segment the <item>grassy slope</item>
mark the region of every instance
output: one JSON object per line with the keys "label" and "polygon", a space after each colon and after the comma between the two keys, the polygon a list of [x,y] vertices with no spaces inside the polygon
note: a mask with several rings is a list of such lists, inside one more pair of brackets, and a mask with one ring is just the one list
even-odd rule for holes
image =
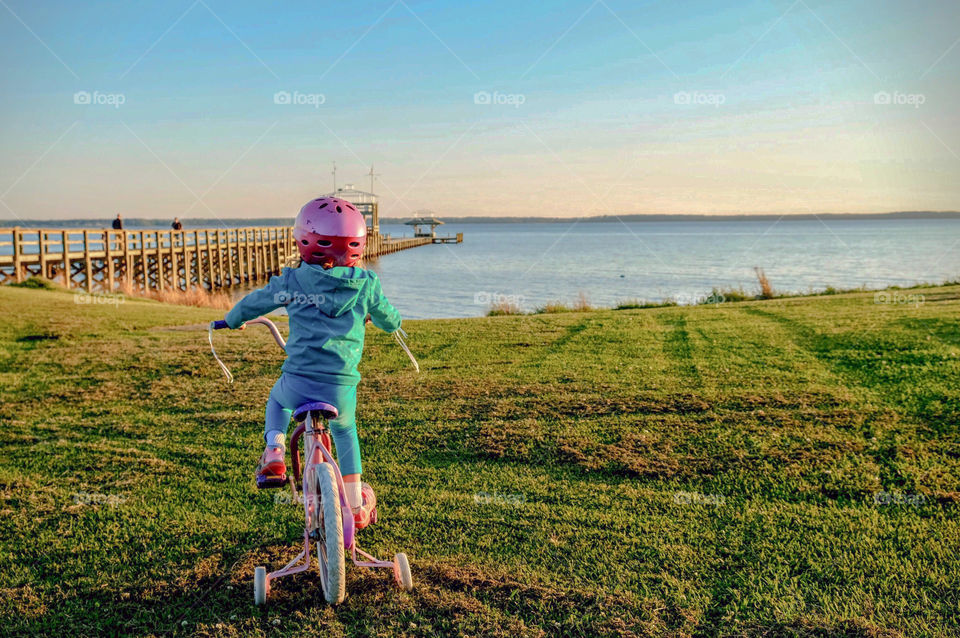
{"label": "grassy slope", "polygon": [[[376,553],[409,552],[418,588],[410,595],[395,590],[386,573],[348,568],[348,601],[336,611],[323,607],[316,572],[280,581],[266,610],[251,605],[254,565],[277,566],[297,553],[298,511],[253,488],[251,473],[259,450],[263,404],[282,359],[263,329],[217,335],[219,349],[238,379],[228,387],[213,364],[201,326],[217,312],[131,300],[119,305],[76,305],[70,293],[1,288],[0,293],[7,320],[0,326],[0,562],[0,614],[18,635],[182,634],[187,635],[538,634],[941,636],[960,632],[960,515],[960,327],[960,287],[925,289],[923,305],[876,305],[872,293],[688,308],[416,322],[407,324],[423,373],[415,376],[401,350],[379,332],[369,337],[358,413],[368,478],[381,498],[381,522],[361,534],[362,543]],[[875,505],[876,492],[926,495],[922,504]]]}

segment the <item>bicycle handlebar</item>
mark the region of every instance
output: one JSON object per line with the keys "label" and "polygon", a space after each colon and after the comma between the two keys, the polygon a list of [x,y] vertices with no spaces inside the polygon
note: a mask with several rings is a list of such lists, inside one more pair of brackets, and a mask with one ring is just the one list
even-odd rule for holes
{"label": "bicycle handlebar", "polygon": [[[225,320],[216,320],[209,323],[208,338],[212,353],[217,363],[230,383],[233,381],[233,377],[226,365],[220,359],[216,353],[213,343],[212,336],[213,330],[217,330],[229,328]],[[277,344],[284,350],[286,344],[276,325],[270,320],[265,317],[259,317],[246,322],[246,324],[260,324],[265,326],[269,329]],[[404,338],[406,334],[402,329],[398,328],[394,333],[394,338],[408,356],[418,373],[419,373],[419,365],[406,344]]]}
{"label": "bicycle handlebar", "polygon": [[280,348],[285,350],[285,341],[275,324],[270,320],[265,317],[259,317],[245,323],[250,324],[260,324],[265,326],[269,329]]}
{"label": "bicycle handlebar", "polygon": [[[270,320],[265,317],[258,317],[243,324],[258,324],[265,325],[270,331],[275,340],[281,349],[285,349],[285,342],[276,325]],[[211,323],[211,330],[217,330],[229,328],[229,327],[225,320],[216,320]]]}
{"label": "bicycle handlebar", "polygon": [[[216,320],[210,322],[208,332],[208,341],[215,360],[227,379],[229,384],[233,382],[233,376],[227,367],[221,360],[217,354],[213,344],[212,334],[214,330],[229,328],[225,320]],[[265,317],[259,317],[245,323],[265,325],[269,329],[280,348],[285,350],[285,341],[274,323]]]}

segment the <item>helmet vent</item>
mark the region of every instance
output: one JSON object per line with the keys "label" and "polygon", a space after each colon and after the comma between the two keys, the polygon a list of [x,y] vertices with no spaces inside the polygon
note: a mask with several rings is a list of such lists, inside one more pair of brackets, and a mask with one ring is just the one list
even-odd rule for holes
{"label": "helmet vent", "polygon": [[301,240],[303,245],[308,245],[309,243],[309,241],[305,239],[303,240]]}
{"label": "helmet vent", "polygon": [[316,244],[322,247],[327,247],[331,246],[331,241],[327,240],[318,240]]}
{"label": "helmet vent", "polygon": [[325,202],[318,207],[320,209],[321,209],[327,206],[329,202]]}
{"label": "helmet vent", "polygon": [[357,247],[360,245],[359,242],[353,241],[355,242],[351,242],[348,244],[352,247]]}
{"label": "helmet vent", "polygon": [[339,213],[342,213],[342,209],[341,206],[337,205],[336,207],[336,211]]}

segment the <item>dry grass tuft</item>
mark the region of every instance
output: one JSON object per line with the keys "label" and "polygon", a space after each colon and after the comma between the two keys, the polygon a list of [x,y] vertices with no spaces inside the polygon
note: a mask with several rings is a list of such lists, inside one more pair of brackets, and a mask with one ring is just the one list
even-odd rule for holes
{"label": "dry grass tuft", "polygon": [[775,297],[775,292],[770,282],[762,268],[758,267],[754,268],[760,287],[761,293],[757,298],[764,299],[771,299]]}
{"label": "dry grass tuft", "polygon": [[577,300],[573,303],[573,311],[590,311],[594,309],[592,305],[591,305],[587,296],[583,291],[579,291]]}
{"label": "dry grass tuft", "polygon": [[165,303],[177,305],[212,308],[226,310],[234,306],[230,295],[224,292],[214,291],[193,287],[187,290],[171,289],[145,291],[134,288],[128,283],[121,284],[120,290],[125,296],[151,299]]}
{"label": "dry grass tuft", "polygon": [[536,314],[552,314],[572,311],[570,307],[560,302],[549,302],[543,306],[539,307],[535,311]]}
{"label": "dry grass tuft", "polygon": [[504,300],[492,303],[487,313],[487,316],[495,316],[518,315],[526,314],[518,304]]}
{"label": "dry grass tuft", "polygon": [[591,305],[588,298],[585,293],[581,291],[574,303],[570,305],[557,301],[548,303],[536,309],[535,314],[550,314],[570,312],[585,312],[599,309]]}

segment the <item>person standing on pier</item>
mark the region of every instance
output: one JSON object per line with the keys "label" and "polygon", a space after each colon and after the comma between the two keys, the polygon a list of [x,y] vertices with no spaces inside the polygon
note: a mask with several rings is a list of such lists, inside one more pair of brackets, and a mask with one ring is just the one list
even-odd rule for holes
{"label": "person standing on pier", "polygon": [[112,228],[115,230],[123,230],[123,222],[120,214],[118,213],[116,217],[112,223]]}
{"label": "person standing on pier", "polygon": [[179,221],[178,217],[175,217],[171,225],[171,228],[176,231],[180,231],[183,227],[181,222]]}

